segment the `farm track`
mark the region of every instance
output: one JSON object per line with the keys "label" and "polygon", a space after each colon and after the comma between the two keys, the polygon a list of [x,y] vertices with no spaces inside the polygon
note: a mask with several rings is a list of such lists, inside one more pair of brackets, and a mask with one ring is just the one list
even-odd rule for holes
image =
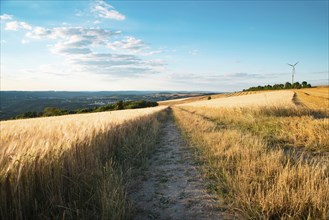
{"label": "farm track", "polygon": [[299,98],[297,93],[295,92],[294,91],[293,99],[292,100],[295,105],[301,107],[307,107],[301,102],[300,98]]}
{"label": "farm track", "polygon": [[149,168],[144,174],[143,179],[138,180],[138,187],[131,193],[129,197],[133,201],[136,211],[134,219],[223,219],[216,200],[216,196],[208,194],[205,185],[206,184],[198,171],[192,154],[187,143],[183,140],[170,112],[169,118],[164,125],[159,144],[153,156],[150,160]]}

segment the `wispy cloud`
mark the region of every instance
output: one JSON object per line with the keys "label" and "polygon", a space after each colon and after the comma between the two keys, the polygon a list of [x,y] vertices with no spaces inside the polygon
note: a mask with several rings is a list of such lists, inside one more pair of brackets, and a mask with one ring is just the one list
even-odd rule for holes
{"label": "wispy cloud", "polygon": [[59,44],[55,44],[51,51],[56,54],[70,55],[81,54],[88,54],[93,52],[88,48],[86,47],[68,47],[64,44],[58,43]]}
{"label": "wispy cloud", "polygon": [[286,73],[273,73],[267,74],[245,73],[241,73],[219,74],[214,74],[206,73],[202,74],[198,73],[176,73],[170,75],[171,79],[177,82],[186,82],[206,84],[215,82],[217,83],[221,83],[226,82],[224,83],[233,82],[243,82],[247,80],[256,80],[273,79],[277,78],[285,74]]}
{"label": "wispy cloud", "polygon": [[98,16],[102,18],[109,19],[117,20],[122,21],[120,20],[125,20],[125,15],[122,14],[114,9],[114,7],[102,0],[96,0],[92,7],[92,11]]}
{"label": "wispy cloud", "polygon": [[144,42],[140,39],[130,36],[126,36],[122,38],[122,39],[107,43],[107,47],[110,49],[114,51],[119,51],[130,54],[140,55],[144,56],[148,56],[161,53],[164,51],[160,50],[153,50]]}
{"label": "wispy cloud", "polygon": [[234,73],[222,75],[224,76],[222,77],[230,80],[231,79],[242,79],[240,80],[249,79],[260,79],[271,78],[275,77],[280,76],[283,74],[281,73],[276,73],[266,74],[250,73],[240,72],[238,73]]}
{"label": "wispy cloud", "polygon": [[9,22],[7,22],[5,26],[5,30],[17,31],[21,29],[30,30],[32,30],[32,26],[25,22],[11,21]]}
{"label": "wispy cloud", "polygon": [[126,77],[135,76],[160,72],[162,71],[165,65],[161,60],[144,60],[134,55],[115,54],[109,53],[92,53],[81,56],[71,57],[70,61],[71,63],[79,66],[86,71],[106,75]]}
{"label": "wispy cloud", "polygon": [[[162,52],[161,50],[153,50],[143,41],[132,36],[125,36],[119,31],[114,31],[97,27],[82,27],[64,26],[52,28],[48,28],[37,26],[34,27],[25,22],[17,21],[10,21],[6,23],[5,30],[9,31],[26,30],[25,37],[20,41],[23,45],[34,41],[45,40],[52,42],[49,47],[51,53],[64,56],[69,64],[77,67],[76,70],[97,74],[128,77],[131,76],[137,76],[145,74],[151,74],[163,71],[165,68],[165,64],[162,60],[156,59],[143,59],[142,57],[150,56]],[[104,6],[108,3],[102,2],[96,2]]]}
{"label": "wispy cloud", "polygon": [[114,50],[126,49],[134,51],[138,51],[146,47],[145,43],[141,40],[130,36],[126,36],[120,41],[115,41],[108,44],[107,47],[112,48],[110,49]]}
{"label": "wispy cloud", "polygon": [[0,15],[0,20],[12,20],[13,18],[13,16],[8,14],[2,14],[4,15]]}

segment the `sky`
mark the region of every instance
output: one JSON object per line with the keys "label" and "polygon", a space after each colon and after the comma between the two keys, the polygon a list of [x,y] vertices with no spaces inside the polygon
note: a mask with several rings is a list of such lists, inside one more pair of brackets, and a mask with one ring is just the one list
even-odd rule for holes
{"label": "sky", "polygon": [[222,1],[141,1],[75,0],[31,1],[1,0],[1,83],[1,90],[43,91],[47,90],[68,91],[150,90],[201,91],[233,92],[253,86],[291,82],[291,68],[287,63],[293,64],[299,61],[296,67],[295,81],[306,81],[314,85],[328,85],[329,66],[328,1]]}

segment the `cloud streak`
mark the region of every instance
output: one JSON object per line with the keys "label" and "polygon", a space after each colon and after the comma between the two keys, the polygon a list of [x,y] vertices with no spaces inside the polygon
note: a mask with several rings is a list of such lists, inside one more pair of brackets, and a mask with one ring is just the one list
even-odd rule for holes
{"label": "cloud streak", "polygon": [[25,22],[9,21],[11,22],[7,22],[5,26],[5,30],[17,31],[22,29],[25,30],[32,30],[32,26]]}
{"label": "cloud streak", "polygon": [[0,15],[0,20],[12,20],[13,16],[8,14],[2,14],[4,15]]}
{"label": "cloud streak", "polygon": [[189,81],[193,83],[198,83],[207,84],[216,82],[218,83],[227,82],[225,83],[232,82],[237,82],[235,81],[243,82],[247,80],[258,80],[269,79],[278,78],[283,75],[286,75],[286,73],[272,73],[268,74],[246,73],[241,73],[219,74],[207,74],[185,73],[178,73],[174,74],[171,74],[170,77],[173,80],[178,82],[182,82],[187,83],[185,82]]}
{"label": "cloud streak", "polygon": [[[64,26],[51,28],[47,28],[38,26],[32,27],[29,23],[18,21],[8,21],[4,30],[11,31],[26,30],[25,37],[20,41],[23,45],[35,41],[46,40],[52,42],[49,46],[51,53],[63,56],[69,64],[76,66],[75,70],[87,72],[94,74],[99,74],[111,76],[121,76],[123,77],[136,76],[161,72],[165,69],[165,63],[161,60],[144,59],[141,57],[150,56],[156,54],[161,53],[161,50],[152,51],[150,47],[143,41],[132,36],[123,36],[121,31],[114,31],[97,27],[84,27]],[[113,7],[102,1],[96,3],[104,7],[109,8]]]}
{"label": "cloud streak", "polygon": [[98,17],[108,19],[116,20],[120,21],[125,20],[125,15],[122,14],[114,9],[114,7],[102,0],[99,0],[95,2],[92,7],[92,10]]}

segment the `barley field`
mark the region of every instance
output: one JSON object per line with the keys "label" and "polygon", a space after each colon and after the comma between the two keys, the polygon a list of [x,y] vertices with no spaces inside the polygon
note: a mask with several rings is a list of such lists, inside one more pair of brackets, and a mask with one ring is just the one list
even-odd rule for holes
{"label": "barley field", "polygon": [[127,179],[134,169],[140,167],[154,145],[159,129],[159,123],[160,117],[165,107],[156,107],[152,108],[63,116],[7,121],[1,121],[0,158],[0,219],[127,219],[131,214],[131,206],[126,199],[125,186]]}
{"label": "barley field", "polygon": [[238,219],[329,219],[329,120],[329,112],[327,87],[296,90],[247,92],[213,95],[211,100],[206,96],[163,102],[163,106],[150,108],[41,118],[6,121],[0,121],[0,219],[130,219],[134,217],[134,206],[127,198],[127,188],[134,188],[134,178],[145,165],[155,146],[160,130],[161,124],[165,119],[167,105],[172,106],[176,122],[184,136],[191,145],[209,190],[216,193],[219,199],[225,201],[221,210]]}
{"label": "barley field", "polygon": [[[200,162],[202,172],[209,182],[208,188],[218,194],[219,198],[224,199],[226,206],[226,211],[235,214],[238,219],[329,219],[329,140],[328,136],[329,124],[327,110],[322,102],[322,108],[316,107],[308,108],[309,103],[313,103],[311,96],[307,101],[290,91],[280,91],[263,93],[239,96],[179,105],[174,107],[175,118],[182,132],[190,143],[195,146],[196,156]],[[303,104],[296,106],[292,100],[295,96]],[[269,99],[272,105],[267,105]]]}
{"label": "barley field", "polygon": [[270,92],[254,93],[249,95],[245,92],[242,94],[235,94],[235,93],[231,96],[220,98],[200,101],[183,104],[181,106],[208,107],[233,107],[256,106],[275,106],[279,105],[288,107],[294,105],[292,100],[295,92],[289,91],[273,91],[275,92]]}

